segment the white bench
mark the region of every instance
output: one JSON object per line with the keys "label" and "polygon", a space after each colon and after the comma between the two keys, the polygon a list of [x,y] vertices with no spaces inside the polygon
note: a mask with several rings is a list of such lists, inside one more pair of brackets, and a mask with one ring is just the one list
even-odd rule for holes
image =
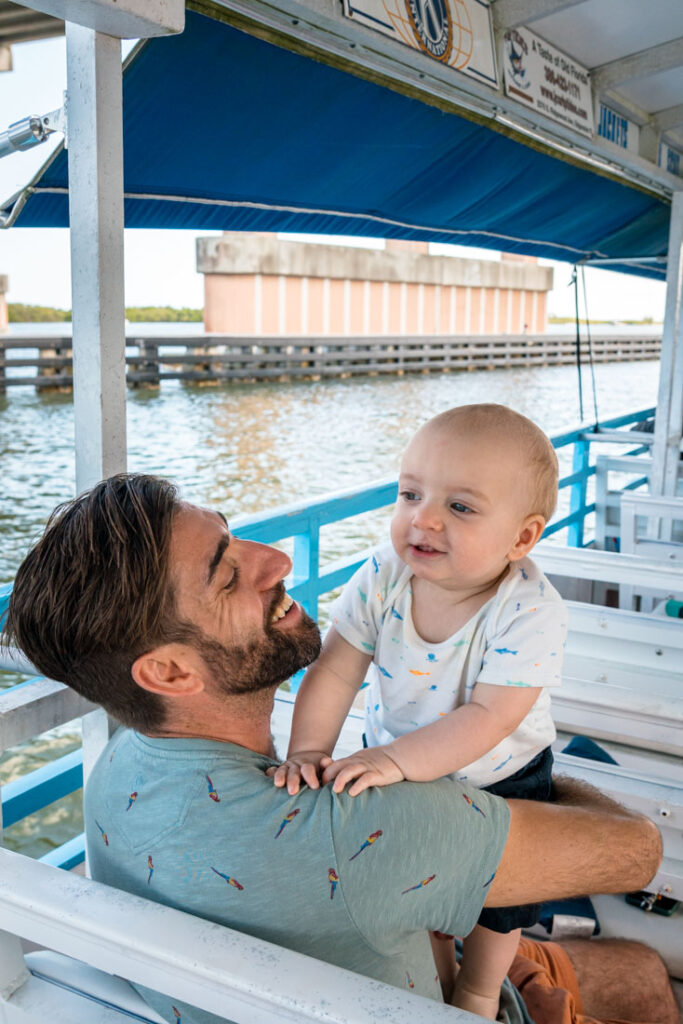
{"label": "white bench", "polygon": [[570,612],[568,640],[565,655],[562,686],[553,696],[553,716],[559,728],[600,739],[610,739],[629,746],[683,756],[683,688],[681,684],[683,660],[683,623],[676,619],[568,602]]}
{"label": "white bench", "polygon": [[[634,554],[663,564],[683,567],[683,497],[664,497],[624,492],[621,499],[621,550],[626,554]],[[643,588],[629,584],[620,586],[620,607],[630,609],[636,597],[640,597],[640,608],[644,611],[651,611],[654,602],[663,596],[662,588]],[[683,587],[671,596],[683,597]]]}
{"label": "white bench", "polygon": [[649,479],[652,468],[652,457],[650,453],[637,456],[629,455],[598,455],[595,461],[595,545],[600,550],[614,551],[619,549],[621,533],[621,495],[625,493],[624,488],[630,486],[645,477],[645,486],[649,486]]}
{"label": "white bench", "polygon": [[[7,1024],[117,1024],[135,1019],[156,1024],[161,1020],[122,978],[169,994],[169,1004],[181,1000],[241,1024],[300,1024],[311,1022],[330,1024],[385,1024],[389,1019],[396,1024],[477,1024],[481,1018],[235,931],[0,849],[0,917],[4,931],[0,932],[0,1019]],[[66,956],[40,952],[23,955],[20,939],[38,943]]]}

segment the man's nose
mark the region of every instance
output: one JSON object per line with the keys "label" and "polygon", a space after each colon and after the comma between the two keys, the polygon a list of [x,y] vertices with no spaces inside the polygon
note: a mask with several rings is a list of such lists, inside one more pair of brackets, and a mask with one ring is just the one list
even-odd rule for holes
{"label": "man's nose", "polygon": [[287,554],[269,545],[251,541],[240,541],[244,546],[244,553],[243,566],[245,562],[249,567],[254,585],[263,590],[270,589],[288,575],[292,567],[292,562]]}

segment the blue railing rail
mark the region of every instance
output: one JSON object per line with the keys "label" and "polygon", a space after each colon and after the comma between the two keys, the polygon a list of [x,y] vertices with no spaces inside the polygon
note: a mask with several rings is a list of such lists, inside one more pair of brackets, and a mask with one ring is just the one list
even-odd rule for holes
{"label": "blue railing rail", "polygon": [[[280,507],[274,512],[239,518],[231,526],[235,535],[245,539],[268,543],[294,539],[292,578],[287,590],[317,619],[319,597],[342,586],[367,557],[367,552],[358,552],[320,568],[320,531],[324,526],[393,505],[397,491],[397,480],[390,479],[324,496],[313,500]],[[596,510],[594,501],[587,504],[588,484],[596,470],[590,446],[598,439],[600,430],[614,430],[650,418],[656,410],[649,408],[607,420],[595,425],[586,425],[555,436],[551,439],[556,450],[573,446],[571,473],[559,480],[560,491],[569,490],[569,513],[551,522],[544,532],[546,537],[567,528],[567,545],[580,547],[585,545],[586,520]],[[2,787],[3,824],[5,828],[80,788],[83,780],[81,751],[74,751]],[[40,859],[68,869],[84,859],[84,842],[81,834]],[[5,615],[12,584],[0,585],[0,624]],[[644,475],[626,486],[631,489],[648,482]],[[648,449],[640,444],[627,454],[640,454]]]}

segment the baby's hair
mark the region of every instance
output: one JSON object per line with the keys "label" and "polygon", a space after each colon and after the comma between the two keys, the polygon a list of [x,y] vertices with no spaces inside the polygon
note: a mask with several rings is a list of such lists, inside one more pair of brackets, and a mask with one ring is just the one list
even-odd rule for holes
{"label": "baby's hair", "polygon": [[545,433],[531,420],[519,413],[503,405],[491,403],[483,403],[456,407],[434,417],[424,426],[454,431],[464,431],[469,435],[485,435],[520,449],[525,456],[530,473],[530,505],[527,514],[541,514],[547,523],[554,513],[557,501],[558,483],[558,460],[551,442]]}

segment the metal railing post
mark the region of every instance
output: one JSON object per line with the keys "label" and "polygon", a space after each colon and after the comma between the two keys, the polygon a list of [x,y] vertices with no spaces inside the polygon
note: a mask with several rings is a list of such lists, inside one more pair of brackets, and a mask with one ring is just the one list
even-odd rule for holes
{"label": "metal railing post", "polygon": [[653,467],[650,479],[650,490],[653,495],[675,494],[679,465],[679,452],[683,423],[683,317],[682,313],[683,285],[683,192],[674,192],[672,199],[667,268],[667,287],[660,362],[660,372],[653,452]]}
{"label": "metal railing post", "polygon": [[317,583],[319,579],[320,549],[320,524],[318,516],[309,518],[307,532],[294,535],[293,580],[294,586],[305,584],[307,593],[300,602],[311,617],[317,620],[318,614],[318,602]]}
{"label": "metal railing post", "polygon": [[[590,442],[585,440],[577,440],[574,444],[572,467],[572,474],[581,473],[580,478],[572,484],[570,494],[570,514],[576,513],[585,508],[590,454]],[[568,528],[568,546],[583,547],[585,517],[581,516],[577,521],[570,524]]]}

